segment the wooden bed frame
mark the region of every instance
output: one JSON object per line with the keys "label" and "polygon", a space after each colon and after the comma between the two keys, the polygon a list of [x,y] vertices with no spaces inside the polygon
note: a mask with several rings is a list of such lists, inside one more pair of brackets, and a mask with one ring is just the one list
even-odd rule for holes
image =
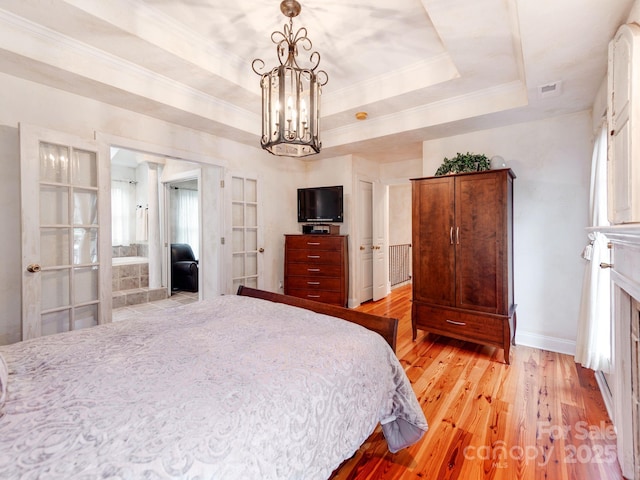
{"label": "wooden bed frame", "polygon": [[396,342],[398,319],[387,317],[374,315],[361,312],[346,308],[291,296],[246,287],[241,285],[238,289],[237,295],[257,298],[307,309],[315,312],[340,318],[360,325],[381,335],[387,342],[395,352],[396,346]]}

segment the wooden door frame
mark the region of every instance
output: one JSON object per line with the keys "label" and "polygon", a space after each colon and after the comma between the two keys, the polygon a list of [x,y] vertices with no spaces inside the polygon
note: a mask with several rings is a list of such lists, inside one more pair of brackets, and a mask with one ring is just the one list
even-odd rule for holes
{"label": "wooden door frame", "polygon": [[[146,153],[150,155],[169,158],[181,161],[190,162],[198,165],[202,172],[202,183],[210,182],[212,187],[222,181],[224,166],[220,164],[218,160],[198,152],[183,150],[167,144],[152,143],[100,132],[95,132],[96,139],[108,152],[111,147],[121,148]],[[223,249],[201,243],[201,257],[200,262],[203,266],[203,272],[210,272],[200,276],[199,297],[204,299],[224,293],[222,280],[223,269],[219,267],[223,264]],[[220,209],[212,207],[207,203],[203,185],[202,197],[203,201],[202,211],[210,207],[216,213],[208,224],[213,225],[217,232],[224,232],[224,214]],[[223,203],[219,189],[211,189],[217,200],[213,204],[217,207]],[[205,234],[205,225],[201,221],[201,240]],[[223,235],[216,235],[216,238],[208,238],[208,242],[214,242]],[[216,172],[208,172],[211,169],[206,167],[216,168]],[[110,203],[110,186],[109,188],[109,205]]]}

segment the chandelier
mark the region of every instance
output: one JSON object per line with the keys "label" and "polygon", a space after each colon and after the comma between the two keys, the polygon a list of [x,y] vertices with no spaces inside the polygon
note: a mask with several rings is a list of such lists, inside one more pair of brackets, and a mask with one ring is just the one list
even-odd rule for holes
{"label": "chandelier", "polygon": [[297,59],[300,48],[310,52],[312,45],[304,26],[293,35],[293,19],[301,12],[301,7],[297,0],[283,0],[280,5],[280,10],[289,20],[289,24],[284,26],[284,32],[276,31],[271,34],[271,40],[276,46],[280,65],[265,73],[260,72],[266,64],[260,59],[253,59],[252,70],[261,77],[260,83],[262,91],[262,129],[261,144],[262,148],[277,156],[301,157],[319,153],[321,148],[320,133],[320,105],[321,87],[328,82],[328,76],[324,70],[317,70],[320,60],[320,53],[313,51],[309,57],[310,65],[307,69],[300,66]]}

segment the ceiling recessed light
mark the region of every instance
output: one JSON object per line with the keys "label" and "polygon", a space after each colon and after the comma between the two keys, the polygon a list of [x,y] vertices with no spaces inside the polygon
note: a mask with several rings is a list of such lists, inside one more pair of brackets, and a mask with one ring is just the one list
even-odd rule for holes
{"label": "ceiling recessed light", "polygon": [[355,114],[355,118],[359,120],[363,120],[367,119],[368,115],[367,112],[358,112]]}

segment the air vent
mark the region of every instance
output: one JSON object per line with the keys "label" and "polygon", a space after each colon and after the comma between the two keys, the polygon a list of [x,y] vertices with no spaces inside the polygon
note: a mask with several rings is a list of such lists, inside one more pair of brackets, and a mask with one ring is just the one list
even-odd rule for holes
{"label": "air vent", "polygon": [[562,81],[555,81],[557,82],[552,82],[538,87],[538,94],[539,98],[555,97],[561,94],[561,87]]}

